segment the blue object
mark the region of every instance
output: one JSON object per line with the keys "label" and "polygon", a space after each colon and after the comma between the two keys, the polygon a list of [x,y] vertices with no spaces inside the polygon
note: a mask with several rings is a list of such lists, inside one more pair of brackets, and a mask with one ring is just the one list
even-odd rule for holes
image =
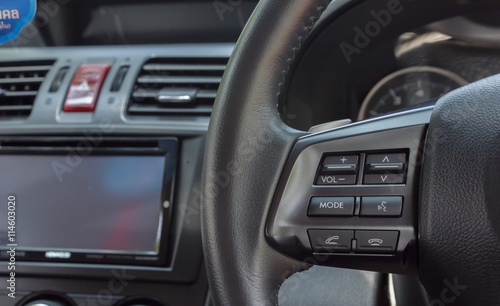
{"label": "blue object", "polygon": [[0,0],[0,44],[14,39],[18,37],[24,27],[32,21],[36,13],[36,0]]}

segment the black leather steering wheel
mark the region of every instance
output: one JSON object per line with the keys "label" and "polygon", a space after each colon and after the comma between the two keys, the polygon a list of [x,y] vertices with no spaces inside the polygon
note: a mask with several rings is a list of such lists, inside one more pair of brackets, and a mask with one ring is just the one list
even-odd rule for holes
{"label": "black leather steering wheel", "polygon": [[[223,79],[209,128],[205,158],[202,216],[204,249],[212,295],[216,305],[275,305],[280,284],[289,276],[314,264],[397,273],[418,273],[433,305],[500,305],[500,300],[500,145],[500,76],[495,76],[462,88],[440,99],[435,105],[312,134],[291,129],[280,120],[276,105],[287,74],[304,41],[329,1],[276,0],[261,0],[238,42]],[[334,197],[353,199],[352,210],[342,210],[343,216],[334,215],[315,215],[310,211],[314,197],[323,199]],[[382,198],[387,196],[402,199],[400,213],[387,219],[375,212],[366,213],[368,198]],[[350,167],[352,181],[347,185],[338,183],[336,173],[334,160],[346,155],[357,157]],[[404,156],[388,168],[384,157],[377,162],[377,156]],[[323,233],[338,233],[330,238],[340,240],[332,244],[324,240]],[[368,233],[383,239],[364,241]],[[330,184],[320,184],[321,176]]]}

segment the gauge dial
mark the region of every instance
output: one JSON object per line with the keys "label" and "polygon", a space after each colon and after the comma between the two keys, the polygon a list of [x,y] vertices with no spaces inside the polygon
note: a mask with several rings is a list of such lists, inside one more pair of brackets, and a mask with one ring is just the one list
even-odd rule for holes
{"label": "gauge dial", "polygon": [[440,68],[425,66],[420,66],[416,67],[412,67],[397,71],[387,76],[374,86],[365,99],[362,105],[358,118],[360,120],[371,118],[381,115],[409,106],[417,104],[438,98],[455,89],[467,84],[464,79],[452,72]]}

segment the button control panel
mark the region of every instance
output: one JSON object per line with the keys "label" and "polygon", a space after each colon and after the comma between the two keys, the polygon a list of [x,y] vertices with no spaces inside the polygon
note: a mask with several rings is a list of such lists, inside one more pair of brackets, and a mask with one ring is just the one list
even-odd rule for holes
{"label": "button control panel", "polygon": [[399,217],[402,213],[404,197],[400,196],[377,196],[357,197],[352,196],[348,197],[312,197],[309,204],[307,216],[312,217],[337,216],[342,216],[347,217],[351,216],[370,217]]}
{"label": "button control panel", "polygon": [[350,253],[350,252],[362,254],[393,254],[396,250],[399,233],[398,231],[381,231],[359,230],[321,230],[311,229],[307,231],[313,251],[317,253]]}
{"label": "button control panel", "polygon": [[[314,184],[325,190],[331,187],[331,196],[312,196],[308,204],[307,217],[312,218],[328,218],[331,224],[339,223],[344,225],[344,229],[308,229],[308,235],[313,252],[332,254],[336,253],[373,254],[391,255],[396,253],[400,231],[390,226],[391,222],[389,218],[396,219],[402,218],[404,206],[404,194],[397,192],[397,186],[405,187],[408,171],[408,152],[404,150],[385,152],[376,151],[335,153],[325,153],[320,162]],[[352,219],[352,227],[345,224]],[[370,227],[373,223],[377,228]],[[340,192],[343,196],[337,196]]]}
{"label": "button control panel", "polygon": [[408,124],[391,116],[387,116],[346,127],[309,135],[298,140],[293,147],[284,166],[268,218],[265,237],[273,248],[295,259],[319,265],[402,274],[413,274],[418,272],[418,212],[419,188],[424,140],[427,136],[427,125],[412,125],[401,128],[376,128],[378,120],[392,124]]}
{"label": "button control panel", "polygon": [[[328,185],[332,186],[339,185],[355,185],[359,184],[372,185],[405,184],[406,180],[407,153],[363,153],[359,154],[338,154],[325,156],[320,164],[318,174],[315,181],[315,185]],[[362,179],[358,183],[358,173]],[[361,164],[363,171],[360,173]]]}

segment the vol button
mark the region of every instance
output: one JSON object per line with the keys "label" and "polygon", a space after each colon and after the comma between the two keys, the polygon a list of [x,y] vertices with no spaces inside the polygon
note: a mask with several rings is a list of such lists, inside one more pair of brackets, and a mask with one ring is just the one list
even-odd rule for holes
{"label": "vol button", "polygon": [[354,185],[356,182],[356,175],[319,175],[317,180],[316,183],[318,185]]}

